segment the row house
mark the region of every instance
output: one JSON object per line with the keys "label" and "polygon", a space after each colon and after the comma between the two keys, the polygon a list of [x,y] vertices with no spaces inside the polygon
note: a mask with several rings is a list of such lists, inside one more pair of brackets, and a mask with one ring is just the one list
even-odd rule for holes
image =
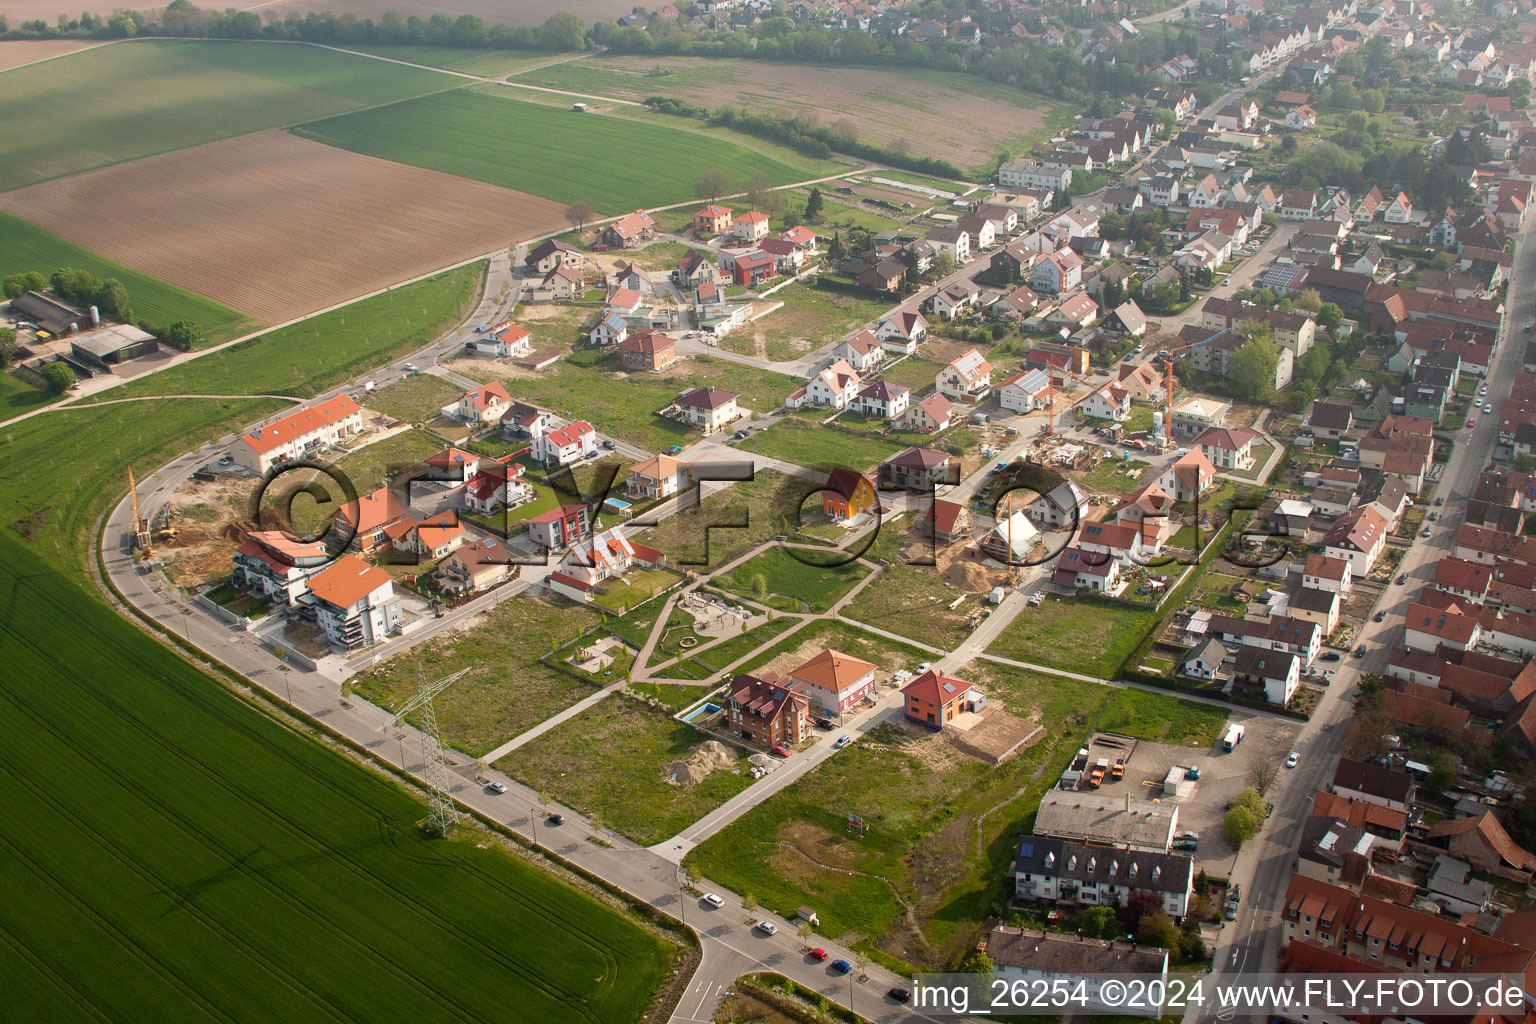
{"label": "row house", "polygon": [[1193,860],[1178,854],[1122,850],[1037,835],[1022,836],[1012,868],[1015,897],[1023,901],[1041,901],[1092,906],[1124,907],[1133,891],[1149,892],[1159,898],[1163,910],[1176,920],[1189,912],[1193,883]]}
{"label": "row house", "polygon": [[1283,653],[1295,654],[1301,659],[1303,668],[1309,668],[1318,654],[1322,640],[1322,631],[1316,623],[1285,616],[1274,616],[1264,621],[1240,619],[1214,613],[1208,620],[1207,635],[1220,640],[1228,646],[1251,646]]}

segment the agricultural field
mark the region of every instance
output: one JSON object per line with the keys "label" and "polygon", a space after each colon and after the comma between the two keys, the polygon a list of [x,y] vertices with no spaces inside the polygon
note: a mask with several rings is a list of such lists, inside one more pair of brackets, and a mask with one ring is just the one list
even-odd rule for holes
{"label": "agricultural field", "polygon": [[[0,234],[5,243],[0,249],[0,277],[36,270],[46,276],[61,267],[87,270],[101,279],[116,278],[124,284],[134,315],[151,323],[168,324],[177,320],[193,320],[205,326],[205,343],[212,344],[238,336],[242,331],[256,326],[255,322],[236,310],[103,257],[20,217],[0,211]],[[5,196],[0,195],[0,206],[4,205]]]}
{"label": "agricultural field", "polygon": [[[514,98],[506,87],[474,86],[464,89],[306,124],[298,131],[306,137],[354,151],[532,193],[562,204],[585,201],[603,214],[616,215],[641,207],[690,200],[695,184],[706,171],[722,170],[741,188],[753,174],[764,174],[781,184],[825,173],[831,162],[817,163],[809,174],[805,160],[791,164],[756,151],[747,137],[737,137],[737,143],[695,132],[603,114],[576,114],[567,109]],[[623,173],[615,173],[610,154],[625,154]],[[524,144],[531,137],[541,140],[537,147]]]}
{"label": "agricultural field", "polygon": [[[600,622],[597,613],[560,598],[536,599],[529,597],[503,602],[479,617],[479,622],[414,647],[408,657],[392,659],[350,681],[356,693],[386,709],[396,708],[415,692],[418,662],[428,678],[440,678],[469,666],[474,670],[443,693],[435,703],[440,728],[448,745],[477,757],[596,692],[594,686],[576,677],[546,666],[537,659]],[[517,645],[508,644],[508,637],[518,637]]]}
{"label": "agricultural field", "polygon": [[[425,808],[396,785],[263,715],[46,566],[9,530],[0,535],[0,558],[18,598],[0,626],[0,656],[8,666],[0,718],[7,740],[0,758],[0,801],[9,828],[1,859],[11,898],[0,909],[0,971],[7,979],[7,1015],[22,1018],[309,1020],[332,1017],[410,1022],[441,1017],[447,1006],[456,1020],[504,1020],[509,1003],[541,1022],[636,1020],[669,967],[670,947],[617,912],[497,848],[478,849],[474,838],[430,841],[417,828]],[[340,951],[357,970],[334,969]]]}
{"label": "agricultural field", "polygon": [[[837,562],[829,565],[809,564],[782,548],[773,548],[746,561],[724,576],[714,578],[711,582],[721,589],[752,598],[756,580],[761,577],[764,588],[763,602],[779,610],[821,613],[829,610],[872,571],[866,565],[842,561],[848,557],[840,552],[833,555]],[[816,560],[819,554],[814,551],[800,551],[809,560]],[[877,589],[885,581],[876,581],[868,590]]]}
{"label": "agricultural field", "polygon": [[844,466],[863,472],[902,451],[906,447],[879,438],[826,431],[814,422],[786,416],[765,430],[754,434],[738,446],[742,449],[807,468],[827,469],[833,466]]}
{"label": "agricultural field", "polygon": [[[613,375],[616,371],[606,362],[599,369],[562,361],[541,371],[515,371],[503,364],[496,366],[512,397],[544,407],[570,419],[587,419],[599,432],[622,438],[653,451],[698,440],[699,432],[681,422],[655,415],[685,390],[700,386],[713,386],[738,392],[740,405],[762,414],[778,407],[798,383],[793,377],[704,355],[683,360],[662,371]],[[469,376],[479,376],[471,365],[466,371]]]}
{"label": "agricultural field", "polygon": [[[531,2],[509,4],[495,0],[412,0],[402,13],[427,19],[440,14],[455,19],[464,14],[473,14],[488,24],[539,25],[555,12],[570,12],[589,24],[595,21],[610,21],[630,12],[631,6],[621,0],[538,0]],[[339,15],[349,14],[378,21],[386,13],[403,9],[397,0],[341,0],[327,3],[323,9]],[[282,19],[292,14],[303,17],[317,9],[308,0],[278,0],[260,9]],[[39,11],[34,17],[55,18],[45,0],[17,0],[23,9]]]}
{"label": "agricultural field", "polygon": [[274,394],[308,398],[429,343],[468,314],[486,268],[484,261],[444,273],[262,335],[208,357],[193,360],[111,390],[102,397],[109,400],[156,395],[207,394]]}
{"label": "agricultural field", "polygon": [[988,649],[989,653],[1017,660],[1045,664],[1069,671],[1111,679],[1160,618],[1156,611],[1135,609],[1112,603],[1070,598],[1049,598],[1039,606],[1025,609],[1001,632]]}
{"label": "agricultural field", "polygon": [[[1003,886],[1019,831],[1087,730],[1080,717],[1091,719],[1107,693],[1094,685],[971,663],[957,674],[982,684],[994,709],[1022,720],[1020,729],[1043,725],[1045,737],[997,765],[952,742],[953,736],[893,723],[878,728],[704,842],[686,861],[735,891],[749,893],[766,909],[792,917],[799,904],[816,906],[826,934],[845,936],[859,949],[879,951],[924,969],[943,969],[971,944]],[[860,814],[867,829],[861,834],[848,829],[847,814]]]}
{"label": "agricultural field", "polygon": [[[735,748],[729,748],[662,713],[616,694],[605,699],[498,760],[494,767],[645,846],[659,842],[677,833],[750,784],[745,761]],[[689,760],[705,742],[723,752],[722,760],[696,781],[672,781],[678,763]]]}
{"label": "agricultural field", "polygon": [[[951,160],[963,168],[989,164],[1000,149],[1021,150],[1048,136],[1051,115],[1064,104],[956,72],[829,67],[758,61],[661,56],[620,55],[595,57],[537,69],[517,75],[514,81],[608,97],[640,101],[653,96],[676,97],[710,109],[733,104],[755,111],[783,116],[807,115],[825,124],[848,123],[861,140],[884,146],[903,139],[914,154]],[[1000,137],[998,125],[1008,126]]]}
{"label": "agricultural field", "polygon": [[0,93],[0,122],[8,126],[0,142],[0,191],[116,163],[461,86],[463,78],[305,44],[250,41],[145,40],[114,43],[58,60],[5,72],[5,88]]}
{"label": "agricultural field", "polygon": [[[26,64],[52,59],[101,44],[94,40],[66,39],[37,39],[0,42],[0,71],[10,70]],[[13,9],[8,5],[7,12],[9,16],[15,17]]]}
{"label": "agricultural field", "polygon": [[62,178],[0,195],[0,206],[116,261],[272,322],[283,322],[553,230],[564,224],[561,206],[534,196],[326,146],[283,132],[259,133]]}

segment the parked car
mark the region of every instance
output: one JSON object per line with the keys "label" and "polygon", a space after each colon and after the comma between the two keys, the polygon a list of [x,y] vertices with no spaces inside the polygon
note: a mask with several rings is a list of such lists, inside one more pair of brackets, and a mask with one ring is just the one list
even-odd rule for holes
{"label": "parked car", "polygon": [[1299,762],[1299,752],[1295,751],[1291,751],[1287,756],[1285,762],[1285,766],[1288,768],[1295,768]]}
{"label": "parked car", "polygon": [[1425,538],[1430,537],[1432,531],[1430,526],[1426,525],[1420,532],[1420,537]]}
{"label": "parked car", "polygon": [[720,908],[724,906],[724,901],[718,894],[712,893],[705,893],[702,898],[703,902],[712,907],[716,908]]}
{"label": "parked car", "polygon": [[416,372],[418,369],[417,365],[411,362],[406,362],[403,366],[403,370],[410,372]]}
{"label": "parked car", "polygon": [[840,749],[846,746],[851,741],[851,737],[845,734],[846,735],[839,736],[833,745],[835,749]]}
{"label": "parked car", "polygon": [[813,961],[822,962],[826,960],[828,955],[827,951],[821,948],[817,948],[810,951],[808,955]]}
{"label": "parked car", "polygon": [[1428,520],[1432,522],[1438,521],[1439,516],[1438,512],[1432,511],[1428,514]]}
{"label": "parked car", "polygon": [[1367,648],[1365,644],[1360,644],[1355,649],[1353,653],[1355,658],[1363,658],[1367,652]]}
{"label": "parked car", "polygon": [[837,974],[846,974],[852,971],[852,964],[848,961],[843,959],[839,959],[832,962],[831,967]]}
{"label": "parked car", "polygon": [[1476,421],[1475,416],[1473,417],[1469,417],[1466,423],[1466,427],[1470,429],[1471,428],[1475,427]]}
{"label": "parked car", "polygon": [[776,924],[770,921],[762,920],[756,923],[755,928],[759,931],[766,935],[771,935],[776,934],[777,930]]}
{"label": "parked car", "polygon": [[601,447],[605,449],[612,450],[616,448],[616,442],[610,439],[606,439],[601,442]]}
{"label": "parked car", "polygon": [[229,466],[233,461],[232,457],[228,455],[225,455],[218,460],[218,465],[223,466]]}
{"label": "parked car", "polygon": [[824,718],[816,720],[816,726],[821,729],[826,730],[830,730],[836,727],[836,723],[830,719]]}
{"label": "parked car", "polygon": [[1483,406],[1483,412],[1486,414],[1491,414],[1492,410],[1491,403],[1485,403]]}
{"label": "parked car", "polygon": [[771,750],[771,754],[776,757],[783,758],[788,758],[791,752],[787,746],[780,744],[774,746]]}
{"label": "parked car", "polygon": [[1326,661],[1338,661],[1342,658],[1338,652],[1332,651],[1322,653],[1321,660]]}
{"label": "parked car", "polygon": [[1443,506],[1444,502],[1444,496],[1436,496],[1434,503],[1437,506]]}

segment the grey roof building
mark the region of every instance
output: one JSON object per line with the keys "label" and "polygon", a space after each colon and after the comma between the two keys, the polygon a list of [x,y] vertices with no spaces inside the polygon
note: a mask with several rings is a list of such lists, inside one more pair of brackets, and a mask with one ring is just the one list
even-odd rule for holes
{"label": "grey roof building", "polygon": [[1138,852],[1167,853],[1177,828],[1178,810],[1177,804],[1135,800],[1128,795],[1117,796],[1101,793],[1058,790],[1050,790],[1043,796],[1036,817],[1035,830],[1037,834],[1067,840],[1121,848]]}

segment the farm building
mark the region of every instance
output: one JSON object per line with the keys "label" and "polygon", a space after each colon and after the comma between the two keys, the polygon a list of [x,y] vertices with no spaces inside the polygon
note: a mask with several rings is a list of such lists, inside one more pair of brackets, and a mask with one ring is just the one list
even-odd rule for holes
{"label": "farm building", "polygon": [[75,360],[106,370],[129,360],[156,352],[159,347],[157,339],[152,335],[135,326],[118,324],[90,331],[71,339],[71,353]]}

